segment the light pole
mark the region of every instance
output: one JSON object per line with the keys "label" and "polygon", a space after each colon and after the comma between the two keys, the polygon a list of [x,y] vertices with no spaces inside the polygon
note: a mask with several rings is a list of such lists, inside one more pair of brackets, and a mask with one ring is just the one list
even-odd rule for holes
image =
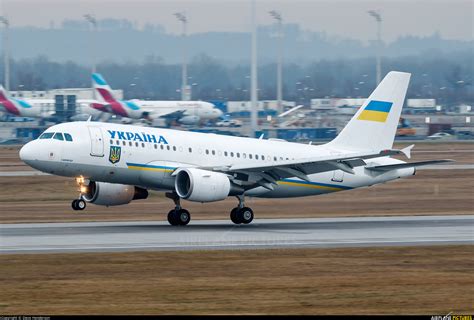
{"label": "light pole", "polygon": [[369,10],[371,11],[368,11],[369,15],[373,17],[376,21],[377,25],[377,42],[376,47],[377,45],[376,52],[376,82],[377,86],[380,83],[381,79],[381,52],[382,46],[381,33],[381,29],[382,19],[381,14],[377,11],[373,10]]}
{"label": "light pole", "polygon": [[0,16],[0,21],[4,26],[4,42],[3,40],[4,50],[3,54],[4,56],[4,83],[6,91],[9,91],[10,87],[10,69],[9,48],[9,28],[10,24],[8,19],[4,16]]}
{"label": "light pole", "polygon": [[274,10],[273,10],[268,13],[276,20],[278,29],[278,36],[277,34],[279,45],[278,49],[277,68],[277,106],[278,112],[280,115],[283,111],[282,98],[282,64],[283,42],[283,34],[282,29],[283,21],[282,17],[280,13]]}
{"label": "light pole", "polygon": [[96,39],[98,27],[97,21],[95,17],[93,15],[89,14],[85,14],[83,17],[91,24],[93,33],[91,39],[91,48],[92,46],[91,55],[92,69],[92,73],[96,73],[96,61],[95,57],[96,45]]}
{"label": "light pole", "polygon": [[257,41],[256,18],[256,0],[252,0],[251,7],[251,26],[252,30],[251,45],[251,91],[251,121],[252,137],[255,137],[255,134],[258,128],[257,117],[258,113],[257,112],[258,101],[257,90]]}
{"label": "light pole", "polygon": [[187,54],[186,56],[187,50],[186,46],[187,28],[187,24],[188,20],[184,12],[179,12],[174,14],[178,20],[182,23],[182,80],[181,95],[181,99],[184,101],[190,100],[190,89],[187,84]]}

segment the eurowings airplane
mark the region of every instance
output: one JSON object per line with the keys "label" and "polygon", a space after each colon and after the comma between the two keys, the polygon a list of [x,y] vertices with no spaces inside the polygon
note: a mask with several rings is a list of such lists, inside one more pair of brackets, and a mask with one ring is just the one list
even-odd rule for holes
{"label": "eurowings airplane", "polygon": [[[11,115],[24,117],[45,118],[51,118],[54,114],[54,105],[55,103],[54,99],[18,99],[10,98],[8,92],[0,84],[0,105],[4,111]],[[95,100],[78,100],[76,104],[80,106],[80,114],[88,117],[91,116],[95,119],[104,113],[97,108],[89,107]]]}
{"label": "eurowings airplane", "polygon": [[113,114],[132,119],[154,119],[158,118],[177,119],[179,123],[188,124],[195,124],[202,120],[211,120],[220,118],[223,113],[212,104],[208,102],[200,101],[157,101],[135,100],[124,101],[116,99],[110,87],[105,80],[100,74],[96,73],[91,75],[94,87],[98,94],[105,102],[95,103],[90,106],[102,110],[106,110]]}
{"label": "eurowings airplane", "polygon": [[451,160],[438,160],[407,163],[390,156],[404,154],[409,158],[413,145],[399,151],[392,148],[397,127],[410,77],[408,73],[390,72],[336,138],[327,144],[317,146],[286,142],[198,133],[164,129],[92,122],[78,122],[55,125],[46,130],[38,139],[28,143],[20,151],[20,158],[31,167],[51,174],[76,178],[80,189],[80,197],[72,202],[73,210],[84,210],[86,202],[106,206],[123,205],[135,200],[148,198],[148,190],[165,191],[168,198],[174,201],[175,207],[167,214],[170,225],[187,225],[190,220],[190,213],[181,206],[181,199],[203,203],[223,200],[230,196],[238,197],[238,204],[230,213],[231,221],[237,224],[249,224],[253,219],[254,213],[245,203],[245,197],[280,198],[310,196],[355,189],[414,175],[416,167]]}

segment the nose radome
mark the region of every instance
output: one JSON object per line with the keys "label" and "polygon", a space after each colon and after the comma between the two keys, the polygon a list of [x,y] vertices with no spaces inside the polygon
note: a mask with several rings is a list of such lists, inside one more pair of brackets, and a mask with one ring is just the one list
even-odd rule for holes
{"label": "nose radome", "polygon": [[20,149],[19,154],[20,159],[23,161],[33,160],[34,152],[33,153],[31,142],[30,142],[26,144]]}

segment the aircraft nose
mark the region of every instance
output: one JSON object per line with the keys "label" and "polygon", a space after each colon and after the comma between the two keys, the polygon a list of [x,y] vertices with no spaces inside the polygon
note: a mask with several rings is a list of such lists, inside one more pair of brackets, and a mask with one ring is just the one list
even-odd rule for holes
{"label": "aircraft nose", "polygon": [[20,149],[19,154],[20,159],[25,162],[30,161],[34,159],[34,151],[32,146],[32,142],[30,142],[26,144]]}

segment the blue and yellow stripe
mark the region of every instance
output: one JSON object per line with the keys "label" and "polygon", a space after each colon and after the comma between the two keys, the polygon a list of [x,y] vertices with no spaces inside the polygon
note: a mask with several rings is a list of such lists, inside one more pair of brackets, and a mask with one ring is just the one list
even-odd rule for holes
{"label": "blue and yellow stripe", "polygon": [[128,169],[135,170],[149,171],[162,172],[168,172],[170,173],[172,172],[177,168],[173,167],[164,166],[150,165],[142,164],[132,163],[127,163],[127,165]]}
{"label": "blue and yellow stripe", "polygon": [[284,179],[279,181],[278,180],[278,184],[298,187],[304,187],[308,188],[319,189],[331,192],[337,191],[348,190],[353,188],[345,186],[339,185],[329,184],[314,182],[309,182],[301,180],[288,179]]}
{"label": "blue and yellow stripe", "polygon": [[362,120],[380,122],[385,122],[387,119],[393,103],[391,102],[372,100],[368,104],[360,114],[357,119]]}

